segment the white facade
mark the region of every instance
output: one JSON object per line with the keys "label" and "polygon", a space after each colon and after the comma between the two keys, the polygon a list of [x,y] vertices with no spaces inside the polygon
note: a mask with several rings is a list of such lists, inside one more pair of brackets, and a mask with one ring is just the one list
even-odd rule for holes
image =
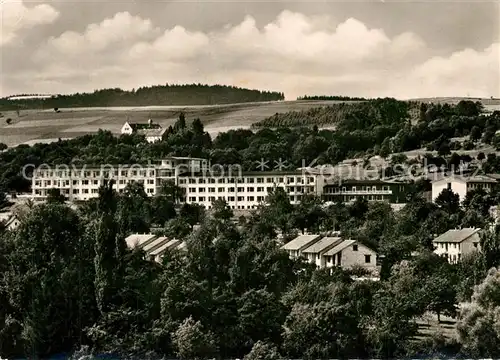
{"label": "white facade", "polygon": [[324,255],[325,253],[337,245],[344,241],[339,237],[323,237],[323,238],[307,248],[302,251],[302,256],[307,259],[309,263],[314,264],[319,268],[326,268],[326,258]]}
{"label": "white facade", "polygon": [[121,193],[129,183],[139,183],[143,184],[146,194],[152,196],[158,194],[164,181],[171,181],[184,190],[184,198],[180,201],[188,203],[196,203],[210,209],[214,200],[221,199],[226,201],[231,209],[240,210],[254,209],[260,204],[265,202],[269,193],[276,187],[281,187],[288,195],[292,204],[298,204],[305,194],[321,195],[322,188],[318,184],[319,176],[307,174],[298,171],[292,172],[261,172],[243,173],[239,171],[230,172],[226,175],[218,176],[209,172],[209,162],[205,159],[180,157],[170,157],[157,164],[139,165],[109,165],[98,167],[84,167],[61,166],[53,168],[45,167],[37,168],[34,172],[32,182],[32,195],[34,199],[42,200],[47,197],[49,190],[56,188],[69,200],[87,200],[98,197],[98,190],[106,179],[113,179],[115,183],[114,188]]}
{"label": "white facade", "polygon": [[11,230],[11,231],[15,229],[19,226],[20,222],[20,221],[16,215],[10,212],[6,212],[8,213],[0,213],[0,221],[7,230]]}
{"label": "white facade", "polygon": [[289,257],[295,259],[302,255],[302,251],[306,249],[320,240],[323,237],[319,235],[300,235],[291,241],[282,246],[281,249],[285,250],[288,253]]}
{"label": "white facade", "polygon": [[147,142],[151,143],[158,142],[162,140],[164,131],[162,131],[158,133],[160,134],[147,134],[145,137]]}
{"label": "white facade", "polygon": [[32,182],[32,195],[35,200],[43,199],[47,196],[50,189],[59,189],[60,193],[65,196],[68,200],[88,200],[92,198],[98,197],[98,189],[104,183],[105,179],[112,179],[115,181],[114,188],[121,193],[129,183],[134,182],[143,184],[145,192],[149,195],[153,195],[157,193],[156,170],[154,166],[117,166],[113,167],[112,166],[100,167],[85,167],[72,169],[68,168],[63,170],[59,169],[37,169],[34,174]]}
{"label": "white facade", "polygon": [[127,122],[125,122],[121,129],[121,134],[126,134],[131,135],[133,133],[133,129],[129,123]]}
{"label": "white facade", "polygon": [[377,271],[377,253],[371,249],[355,240],[344,240],[338,237],[324,237],[317,235],[302,235],[281,247],[286,251],[291,258],[296,258],[301,256],[310,263],[315,265],[319,268],[331,268],[338,266],[347,269],[357,266],[364,268],[372,272]]}
{"label": "white facade", "polygon": [[32,195],[35,200],[42,200],[46,198],[50,189],[58,189],[69,201],[80,200],[87,200],[98,197],[98,189],[104,183],[105,179],[114,179],[114,187],[119,193],[123,192],[127,185],[134,182],[143,184],[146,194],[150,196],[156,195],[159,191],[163,182],[169,180],[175,183],[180,175],[201,170],[207,166],[207,160],[194,158],[172,157],[161,161],[159,164],[135,165],[105,165],[98,167],[85,166],[81,167],[71,166],[40,167],[34,170],[32,181]]}
{"label": "white facade", "polygon": [[150,143],[161,141],[166,130],[162,128],[159,124],[154,124],[150,118],[147,124],[132,124],[128,122],[125,122],[121,129],[121,134],[125,134],[130,135],[134,133],[137,133],[145,136],[146,141]]}
{"label": "white facade", "polygon": [[318,195],[321,193],[321,189],[317,186],[317,176],[304,174],[299,172],[277,173],[261,173],[244,173],[232,176],[216,177],[201,177],[191,176],[178,178],[178,186],[185,189],[186,203],[197,203],[210,209],[213,202],[218,199],[224,199],[231,209],[254,209],[260,204],[266,201],[269,193],[276,187],[283,188],[288,195],[292,204],[296,204],[300,202],[303,196],[307,194]]}
{"label": "white facade", "polygon": [[476,176],[468,178],[461,177],[457,176],[458,177],[448,177],[432,182],[432,201],[435,201],[436,199],[443,190],[448,189],[459,195],[460,202],[463,202],[466,196],[469,191],[481,188],[486,191],[490,191],[497,182],[495,179],[484,176]]}
{"label": "white facade", "polygon": [[376,270],[377,253],[373,250],[355,240],[346,240],[339,244],[332,249],[328,251],[323,255],[325,258],[325,266],[328,268],[339,266],[345,269],[349,269],[356,266],[362,267],[370,271]]}
{"label": "white facade", "polygon": [[481,229],[469,228],[462,229],[454,229],[450,230],[433,240],[434,249],[434,253],[440,256],[446,257],[449,263],[457,263],[464,256],[476,251],[480,251],[480,237],[479,233]]}

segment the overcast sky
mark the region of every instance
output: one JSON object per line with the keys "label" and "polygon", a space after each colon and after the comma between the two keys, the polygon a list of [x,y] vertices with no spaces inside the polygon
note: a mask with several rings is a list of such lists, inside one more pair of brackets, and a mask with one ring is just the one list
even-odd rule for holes
{"label": "overcast sky", "polygon": [[0,0],[2,20],[0,38],[0,96],[24,93],[62,93],[81,92],[108,87],[135,88],[146,85],[170,83],[215,83],[270,90],[283,91],[288,100],[306,94],[320,94],[362,96],[393,96],[399,98],[442,96],[500,96],[500,6],[498,1],[411,2],[407,1],[332,1],[310,2],[268,1],[216,1],[82,0],[36,1]]}

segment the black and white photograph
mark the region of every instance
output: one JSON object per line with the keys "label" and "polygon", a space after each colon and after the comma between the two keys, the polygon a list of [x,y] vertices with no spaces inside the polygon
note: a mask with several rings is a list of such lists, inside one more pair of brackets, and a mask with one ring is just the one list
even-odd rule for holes
{"label": "black and white photograph", "polygon": [[0,360],[219,360],[470,359],[500,358],[500,2],[492,0],[417,1],[401,0],[0,0]]}

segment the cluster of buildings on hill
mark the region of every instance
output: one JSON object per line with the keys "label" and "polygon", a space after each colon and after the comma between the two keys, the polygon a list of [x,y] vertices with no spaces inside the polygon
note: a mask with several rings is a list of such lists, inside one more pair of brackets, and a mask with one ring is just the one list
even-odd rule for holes
{"label": "cluster of buildings on hill", "polygon": [[[339,237],[333,237],[317,235],[301,235],[281,247],[286,251],[291,258],[304,257],[309,263],[317,265],[318,268],[332,268],[338,266],[347,269],[355,267],[361,267],[372,273],[377,272],[377,256],[376,252],[364,245],[354,240],[349,239],[345,240]],[[162,257],[169,251],[186,251],[186,245],[185,241],[170,238],[151,234],[132,234],[125,239],[128,247],[131,249],[140,249],[144,252],[146,257],[152,261],[160,262]]]}
{"label": "cluster of buildings on hill", "polygon": [[[291,258],[296,258],[301,256],[310,263],[315,265],[319,268],[332,268],[337,266],[345,269],[362,268],[366,270],[370,273],[376,275],[379,270],[379,259],[377,254],[374,250],[358,241],[351,239],[343,239],[342,237],[314,235],[301,235],[281,247],[286,251]],[[466,256],[476,251],[481,251],[480,240],[481,229],[477,228],[464,228],[460,229],[452,229],[436,237],[433,241],[434,253],[445,258],[451,263],[456,263]]]}
{"label": "cluster of buildings on hill", "polygon": [[[45,199],[50,189],[56,188],[70,200],[86,200],[98,196],[98,190],[105,179],[114,178],[117,191],[121,192],[131,182],[142,183],[147,194],[151,196],[158,194],[164,182],[168,180],[185,190],[185,196],[179,201],[189,203],[198,203],[209,209],[216,199],[224,199],[233,210],[248,210],[265,201],[269,191],[276,186],[284,188],[289,195],[291,203],[298,203],[306,193],[319,196],[326,202],[350,202],[362,197],[369,201],[385,201],[393,204],[400,205],[406,202],[411,180],[403,178],[381,179],[377,177],[363,178],[359,173],[352,176],[345,176],[324,169],[304,168],[293,171],[268,171],[242,172],[240,167],[236,165],[214,175],[208,159],[180,157],[172,157],[145,165],[85,166],[77,168],[68,166],[52,168],[44,167],[35,169],[32,180],[32,194],[35,199]],[[479,188],[490,189],[499,181],[500,175],[462,177],[458,176],[446,177],[433,181],[431,197],[434,201],[443,189],[448,188],[459,194],[462,202],[468,191]],[[121,130],[121,134],[143,134],[148,142],[160,141],[167,131],[150,119],[147,123],[125,123]]]}
{"label": "cluster of buildings on hill", "polygon": [[[178,200],[182,203],[196,203],[210,209],[215,200],[223,199],[234,211],[255,209],[258,205],[266,201],[269,194],[275,187],[282,187],[288,195],[292,204],[298,204],[306,194],[320,196],[326,203],[341,202],[351,202],[361,198],[371,201],[385,201],[395,206],[405,206],[412,182],[407,180],[381,179],[340,178],[316,168],[304,168],[291,171],[262,171],[244,172],[237,166],[218,168],[215,172],[208,159],[183,157],[170,157],[147,165],[114,165],[74,167],[70,166],[53,168],[43,167],[34,170],[32,181],[32,197],[37,200],[46,199],[50,189],[56,188],[71,201],[84,201],[98,196],[98,189],[106,179],[113,179],[117,192],[123,192],[127,185],[134,182],[141,183],[149,197],[159,194],[164,183],[168,181],[183,189],[183,194]],[[377,270],[377,255],[375,251],[353,239],[315,235],[302,235],[281,247],[292,257],[301,256],[321,268],[341,267],[346,268],[357,266],[372,272]],[[481,248],[479,239],[480,229],[452,229],[434,239],[435,253],[446,257],[450,263],[455,263],[468,254]],[[432,182],[432,189],[429,199],[435,200],[444,189],[449,189],[458,194],[461,202],[465,199],[468,192],[479,188],[489,191],[499,182],[500,175],[479,175],[475,176],[445,176]],[[127,240],[128,247],[141,247],[150,259],[159,261],[165,252],[175,249],[187,249],[183,241],[150,235],[131,235]],[[124,123],[122,134],[143,134],[149,143],[162,140],[165,130],[150,120],[147,124]],[[15,226],[15,219],[10,219],[9,226]]]}
{"label": "cluster of buildings on hill", "polygon": [[[286,251],[290,258],[295,259],[301,257],[306,261],[321,269],[331,269],[337,267],[347,270],[352,269],[362,269],[370,276],[376,278],[380,271],[380,259],[376,251],[354,239],[345,239],[339,236],[326,236],[315,234],[304,234],[298,236],[289,242],[281,246],[282,250]],[[433,240],[434,254],[445,257],[449,263],[456,263],[469,254],[481,250],[480,241],[481,229],[475,228],[451,229]],[[160,262],[162,258],[167,252],[176,251],[187,251],[186,241],[150,234],[133,234],[126,238],[127,246],[131,249],[140,249],[145,252],[145,257],[150,260]]]}

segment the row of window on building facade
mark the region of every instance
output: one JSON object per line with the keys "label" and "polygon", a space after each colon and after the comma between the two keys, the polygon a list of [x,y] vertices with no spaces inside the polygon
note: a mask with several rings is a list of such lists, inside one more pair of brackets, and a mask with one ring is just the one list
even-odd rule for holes
{"label": "row of window on building facade", "polygon": [[[248,177],[239,176],[235,177],[185,177],[187,178],[179,177],[179,184],[210,184],[243,183],[277,183],[298,184],[312,184],[316,181],[314,177],[293,176],[283,177]],[[119,175],[123,177],[156,177],[156,170],[147,170],[123,170],[120,172],[114,170],[114,176],[116,179]],[[87,171],[76,172],[72,171],[71,177],[84,178],[113,178],[111,172]],[[35,175],[38,178],[66,178],[70,176],[70,172],[66,171],[37,171]],[[158,177],[174,177],[176,174],[170,171],[158,170]]]}

